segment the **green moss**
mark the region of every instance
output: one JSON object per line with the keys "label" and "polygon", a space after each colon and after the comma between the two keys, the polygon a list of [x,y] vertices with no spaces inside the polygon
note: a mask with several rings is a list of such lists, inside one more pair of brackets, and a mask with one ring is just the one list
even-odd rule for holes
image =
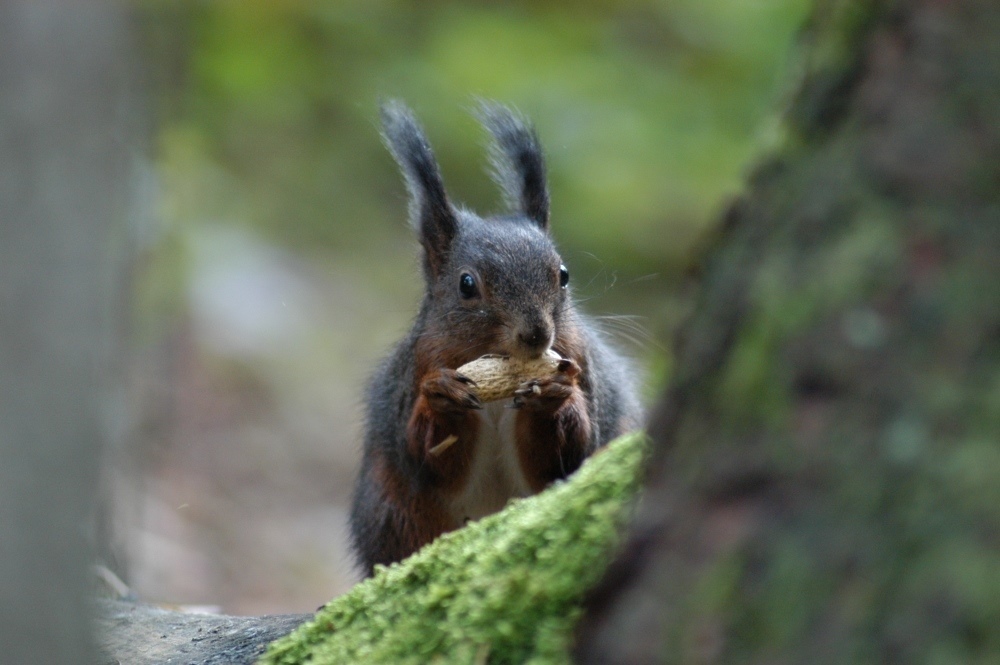
{"label": "green moss", "polygon": [[[751,285],[750,298],[754,307],[734,344],[722,376],[719,401],[722,415],[733,418],[736,429],[746,427],[748,420],[777,427],[788,419],[792,401],[788,393],[790,369],[781,362],[781,352],[792,339],[839,312],[849,311],[878,286],[874,276],[894,270],[899,261],[898,248],[900,240],[890,214],[874,205],[855,213],[852,223],[824,230],[823,241],[804,249],[787,238],[779,244],[779,249],[760,261]],[[858,337],[877,338],[880,331],[868,329],[879,324],[868,320],[862,312],[846,318]]]}
{"label": "green moss", "polygon": [[859,46],[863,41],[882,8],[889,3],[871,0],[825,0],[816,4],[813,14],[810,19],[811,38],[809,45],[809,65],[815,70],[837,71],[849,66],[858,56]]}
{"label": "green moss", "polygon": [[747,328],[733,345],[733,351],[722,377],[719,400],[722,414],[732,420],[726,422],[735,430],[745,428],[748,422],[781,423],[786,418],[789,403],[785,381],[780,381],[776,375],[783,370],[773,361],[773,357],[782,340],[780,334],[768,320],[756,319]]}
{"label": "green moss", "polygon": [[647,442],[641,434],[619,438],[583,466],[568,482],[560,483],[537,496],[512,502],[505,510],[442,537],[402,563],[378,569],[375,575],[323,608],[312,621],[272,645],[260,663],[268,665],[369,663],[568,663],[568,646],[583,594],[600,578],[637,489]]}
{"label": "green moss", "polygon": [[862,46],[881,15],[893,4],[892,0],[821,0],[815,4],[804,33],[801,83],[797,87],[794,101],[787,115],[787,138],[799,139],[803,142],[825,135],[846,112],[843,102],[849,96],[844,94],[856,81],[860,72],[864,50]]}

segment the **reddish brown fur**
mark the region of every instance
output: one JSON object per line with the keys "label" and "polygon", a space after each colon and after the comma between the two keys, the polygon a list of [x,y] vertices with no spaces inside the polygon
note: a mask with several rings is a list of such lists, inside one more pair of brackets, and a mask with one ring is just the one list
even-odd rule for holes
{"label": "reddish brown fur", "polygon": [[578,383],[587,379],[587,365],[580,338],[570,329],[558,334],[554,348],[561,356],[575,361],[575,371],[558,375],[550,380],[539,382],[540,395],[525,401],[516,419],[516,440],[521,468],[533,490],[538,493],[554,480],[564,477],[577,468],[589,451],[591,429],[585,396]]}
{"label": "reddish brown fur", "polygon": [[[482,355],[488,349],[470,348],[449,348],[433,337],[418,343],[416,356],[418,397],[408,424],[408,452],[429,471],[433,479],[416,497],[411,497],[416,512],[419,508],[434,516],[429,520],[416,519],[406,528],[419,531],[406,536],[414,542],[428,542],[442,533],[461,526],[446,510],[450,496],[460,491],[468,481],[480,422],[477,410],[459,406],[469,393],[475,394],[474,389],[453,379],[454,372],[450,370]],[[557,352],[575,362],[572,372],[538,384],[542,394],[526,399],[516,419],[515,435],[521,469],[534,492],[540,491],[553,481],[573,471],[587,454],[591,433],[585,396],[579,385],[579,380],[585,380],[586,362],[578,337],[571,330],[560,333],[554,346]],[[429,450],[454,434],[459,440],[437,455],[428,454]]]}
{"label": "reddish brown fur", "polygon": [[[408,445],[410,455],[433,474],[433,489],[444,491],[460,489],[466,478],[473,456],[479,425],[478,415],[473,410],[443,412],[432,408],[430,398],[422,391],[415,404],[408,426]],[[459,440],[436,456],[427,451],[440,444],[449,436],[457,436]]]}
{"label": "reddish brown fur", "polygon": [[[447,496],[460,490],[467,482],[479,426],[479,418],[475,410],[461,406],[462,401],[475,392],[470,387],[455,380],[453,368],[467,361],[468,351],[447,348],[437,340],[422,340],[417,344],[416,371],[417,398],[407,426],[407,452],[429,472],[432,481],[424,484],[409,501],[400,503],[402,507],[412,506],[414,520],[406,525],[409,529],[406,543],[415,545],[408,551],[413,551],[442,534],[462,526],[447,510]],[[430,454],[430,450],[452,435],[459,440],[438,455]],[[418,516],[422,511],[426,517]]]}
{"label": "reddish brown fur", "polygon": [[[449,375],[454,375],[453,369],[475,358],[475,350],[449,348],[438,338],[425,338],[418,342],[415,356],[417,397],[407,428],[408,451],[413,458],[425,464],[435,475],[435,489],[446,491],[460,489],[464,483],[474,451],[474,443],[478,432],[479,418],[475,411],[458,405],[473,390],[457,381],[449,380]],[[429,455],[428,451],[451,435],[457,436],[459,440],[440,455]]]}
{"label": "reddish brown fur", "polygon": [[385,543],[384,552],[390,556],[378,563],[388,564],[406,554],[415,551],[441,534],[460,526],[454,523],[440,499],[432,492],[413,493],[411,480],[402,476],[385,460],[379,457],[373,467],[373,477],[381,488],[382,498],[393,507],[388,513],[391,517],[392,528],[385,532],[393,535],[394,544]]}

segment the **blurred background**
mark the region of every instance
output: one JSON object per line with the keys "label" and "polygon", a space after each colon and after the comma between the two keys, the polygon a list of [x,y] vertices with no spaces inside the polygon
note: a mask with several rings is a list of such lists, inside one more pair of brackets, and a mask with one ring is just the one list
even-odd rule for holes
{"label": "blurred background", "polygon": [[782,91],[789,83],[796,34],[807,9],[805,0],[654,0],[508,3],[386,0],[144,2],[137,13],[145,59],[142,68],[153,160],[138,160],[140,192],[156,206],[135,220],[129,399],[135,413],[113,482],[118,565],[141,598],[165,603],[214,605],[229,613],[309,612],[358,581],[347,547],[346,513],[359,453],[361,397],[366,375],[407,326],[423,291],[402,182],[377,133],[378,100],[400,97],[422,118],[452,198],[486,214],[499,208],[499,193],[484,173],[484,134],[469,114],[476,95],[512,104],[534,119],[548,158],[554,235],[570,270],[575,296],[645,368],[648,395],[659,389],[670,372],[669,335],[685,308],[683,280],[754,157],[774,141]]}

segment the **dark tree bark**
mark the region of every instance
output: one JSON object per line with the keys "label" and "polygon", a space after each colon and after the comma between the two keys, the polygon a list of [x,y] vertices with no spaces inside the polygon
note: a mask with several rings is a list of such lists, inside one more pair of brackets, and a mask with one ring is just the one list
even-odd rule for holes
{"label": "dark tree bark", "polygon": [[121,67],[128,62],[123,11],[117,4],[88,1],[10,0],[0,4],[0,474],[0,661],[12,663],[90,663],[96,656],[90,632],[87,569],[92,560],[88,529],[93,509],[101,443],[105,436],[111,386],[109,372],[114,359],[115,243],[120,240],[125,169],[122,114]]}
{"label": "dark tree bark", "polygon": [[97,637],[106,662],[133,665],[161,665],[165,663],[195,663],[199,665],[254,665],[270,642],[285,635],[313,615],[288,615],[244,616],[202,615],[169,611],[149,605],[104,599],[97,602]]}
{"label": "dark tree bark", "polygon": [[817,4],[805,41],[806,72],[788,112],[784,145],[750,179],[745,197],[730,210],[704,266],[698,303],[677,344],[677,372],[650,425],[657,451],[628,543],[593,596],[579,633],[577,657],[583,663],[709,662],[838,663],[997,662],[1000,658],[1000,4],[993,0],[822,1]]}

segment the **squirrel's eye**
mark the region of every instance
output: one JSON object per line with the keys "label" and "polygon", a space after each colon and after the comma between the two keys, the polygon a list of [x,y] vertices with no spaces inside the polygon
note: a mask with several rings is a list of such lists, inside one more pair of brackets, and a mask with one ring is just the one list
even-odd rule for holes
{"label": "squirrel's eye", "polygon": [[559,272],[559,279],[560,287],[565,288],[569,281],[569,273],[567,269],[564,265],[560,265]]}
{"label": "squirrel's eye", "polygon": [[470,299],[476,297],[478,294],[478,289],[474,277],[468,273],[462,273],[459,282],[459,288],[461,296],[466,299]]}

